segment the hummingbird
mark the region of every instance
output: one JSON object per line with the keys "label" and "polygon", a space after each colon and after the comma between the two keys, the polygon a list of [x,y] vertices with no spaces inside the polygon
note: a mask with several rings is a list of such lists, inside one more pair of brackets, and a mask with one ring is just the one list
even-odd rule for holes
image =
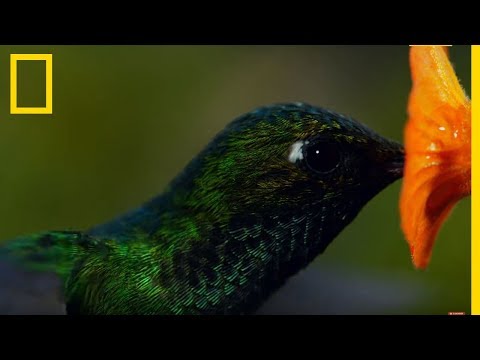
{"label": "hummingbird", "polygon": [[233,120],[173,179],[162,193],[135,209],[97,226],[81,231],[54,231],[22,236],[6,242],[0,249],[0,270],[7,285],[0,285],[0,305],[7,296],[15,303],[12,291],[16,289],[56,297],[58,306],[51,312],[66,314],[108,314],[181,315],[252,314],[292,276],[308,266],[357,215],[370,199],[403,175],[404,153],[402,145],[381,136],[358,121],[330,110],[303,103],[285,103],[260,107]]}

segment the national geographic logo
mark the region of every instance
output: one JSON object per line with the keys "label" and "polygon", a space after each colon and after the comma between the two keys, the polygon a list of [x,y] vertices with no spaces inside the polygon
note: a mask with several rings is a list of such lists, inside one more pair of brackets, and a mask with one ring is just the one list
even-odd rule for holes
{"label": "national geographic logo", "polygon": [[[10,54],[10,61],[10,114],[53,114],[53,96],[52,81],[53,73],[52,54]],[[46,84],[45,101],[45,107],[18,107],[18,95],[17,78],[18,80],[17,65],[18,61],[44,61],[45,63]]]}

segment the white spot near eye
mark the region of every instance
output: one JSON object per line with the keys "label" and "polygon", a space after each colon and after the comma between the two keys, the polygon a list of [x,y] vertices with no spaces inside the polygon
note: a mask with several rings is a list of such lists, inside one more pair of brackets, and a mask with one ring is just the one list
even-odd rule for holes
{"label": "white spot near eye", "polygon": [[299,160],[302,160],[303,158],[303,153],[302,148],[304,144],[304,142],[302,141],[298,141],[291,145],[290,152],[288,158],[288,159],[291,163],[295,163]]}
{"label": "white spot near eye", "polygon": [[446,128],[442,126],[440,127],[439,128],[440,131],[445,131],[446,129]]}

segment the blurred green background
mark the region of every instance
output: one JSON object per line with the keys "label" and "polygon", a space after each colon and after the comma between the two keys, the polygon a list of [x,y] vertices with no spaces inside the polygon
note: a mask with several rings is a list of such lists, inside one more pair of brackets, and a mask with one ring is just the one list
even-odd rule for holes
{"label": "blurred green background", "polygon": [[[349,115],[363,122],[384,136],[401,141],[406,117],[406,104],[411,85],[408,60],[408,46],[0,46],[0,229],[0,242],[25,233],[56,229],[82,229],[105,221],[139,205],[162,190],[165,186],[210,139],[232,119],[258,106],[276,102],[304,101]],[[429,269],[423,272],[412,269],[407,245],[400,230],[398,204],[401,180],[380,194],[367,205],[357,218],[308,269],[295,277],[262,309],[260,313],[325,313],[445,314],[450,311],[470,311],[470,199],[462,200],[441,230]],[[9,57],[10,53],[53,53],[53,115],[9,115]],[[19,64],[19,106],[41,106],[44,101],[44,71],[42,65]],[[466,91],[470,95],[470,46],[454,46],[449,53]]]}

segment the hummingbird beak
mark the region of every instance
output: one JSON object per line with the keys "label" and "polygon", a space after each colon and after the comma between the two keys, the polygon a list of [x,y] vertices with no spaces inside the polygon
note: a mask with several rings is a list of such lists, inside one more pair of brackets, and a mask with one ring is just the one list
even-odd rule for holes
{"label": "hummingbird beak", "polygon": [[394,180],[400,179],[403,175],[404,167],[404,153],[403,148],[401,151],[388,161],[385,164],[384,169],[387,173],[389,176],[393,177]]}

